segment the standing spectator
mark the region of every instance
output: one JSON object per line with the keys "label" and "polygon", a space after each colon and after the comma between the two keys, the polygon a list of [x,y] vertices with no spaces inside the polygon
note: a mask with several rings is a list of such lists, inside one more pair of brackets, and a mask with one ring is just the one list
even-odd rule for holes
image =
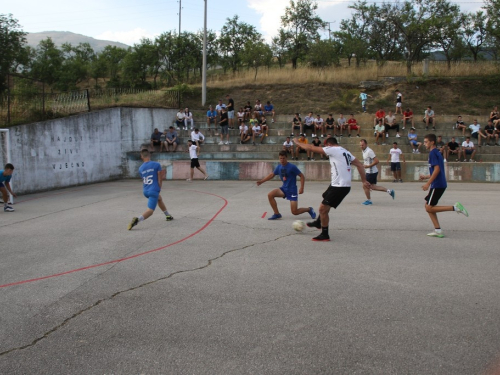
{"label": "standing spectator", "polygon": [[299,129],[299,134],[302,134],[302,121],[300,115],[299,117],[299,113],[295,113],[295,115],[293,119],[292,120],[291,136],[294,136],[294,131],[297,129]]}
{"label": "standing spectator", "polygon": [[10,183],[14,169],[14,164],[8,163],[4,165],[4,170],[0,170],[0,193],[1,193],[4,205],[4,212],[15,212],[14,208],[9,204],[10,196],[9,198],[9,193],[14,197],[18,197],[13,191],[10,185]]}
{"label": "standing spectator", "polygon": [[367,101],[368,97],[372,98],[372,96],[368,94],[367,94],[363,91],[362,91],[359,96],[359,97],[361,100],[362,109],[365,114],[367,111]]}
{"label": "standing spectator", "polygon": [[498,145],[499,135],[499,134],[495,132],[495,128],[491,120],[489,120],[487,126],[485,126],[484,133],[487,136],[486,141],[486,145],[489,146],[490,139],[491,140],[493,140],[494,144],[494,145]]}
{"label": "standing spectator", "polygon": [[218,103],[215,108],[219,117],[219,119],[222,113],[222,109],[225,108],[226,108],[226,104],[223,103],[222,99],[219,99]]}
{"label": "standing spectator", "polygon": [[[313,146],[317,147],[321,147],[321,143],[322,144],[318,137],[317,136],[313,139],[312,144]],[[312,162],[313,161],[315,161],[314,154],[315,153],[311,151],[310,153]],[[320,154],[321,159],[323,159],[323,154]]]}
{"label": "standing spectator", "polygon": [[326,132],[328,132],[328,129],[331,129],[331,132],[334,132],[335,128],[335,121],[332,114],[329,114],[326,120],[325,119],[326,126],[325,124]]}
{"label": "standing spectator", "polygon": [[230,129],[234,129],[235,108],[234,100],[231,98],[229,94],[227,94],[226,97],[228,103],[226,106],[228,115],[229,127]]}
{"label": "standing spectator", "polygon": [[376,113],[375,112],[374,124],[374,128],[379,121],[381,118],[384,122],[385,120],[385,111],[381,108],[380,107]]}
{"label": "standing spectator", "polygon": [[398,110],[400,114],[403,114],[402,107],[403,96],[401,92],[397,89],[395,90],[396,94],[396,107],[395,114],[399,113],[398,112]]}
{"label": "standing spectator", "polygon": [[467,127],[462,119],[462,116],[459,115],[455,124],[454,128],[458,130],[462,130],[462,136],[465,137],[465,132],[467,128]]}
{"label": "standing spectator", "polygon": [[377,145],[380,145],[380,143],[379,139],[382,139],[382,145],[386,145],[385,138],[386,131],[385,130],[385,126],[382,119],[381,118],[375,127],[375,129],[374,134],[376,138],[375,141]]}
{"label": "standing spectator", "polygon": [[403,114],[403,118],[402,129],[404,130],[407,124],[412,125],[409,127],[414,128],[414,122],[413,113],[410,108],[407,108],[405,112]]}
{"label": "standing spectator", "polygon": [[312,112],[308,112],[310,113],[305,117],[304,122],[303,130],[303,134],[307,134],[306,133],[307,130],[311,130],[311,136],[313,136],[314,132],[314,119],[313,114]]}
{"label": "standing spectator", "polygon": [[246,120],[249,120],[253,111],[253,107],[251,106],[250,101],[247,101],[247,103],[244,107],[245,117]]}
{"label": "standing spectator", "polygon": [[300,134],[300,136],[296,144],[295,153],[295,160],[298,160],[299,153],[306,153],[307,157],[307,160],[310,160],[310,154],[309,150],[305,150],[307,149],[301,146],[309,144],[305,134]]}
{"label": "standing spectator", "polygon": [[436,126],[435,114],[431,106],[428,106],[424,113],[424,118],[423,120],[426,125],[426,131],[431,123],[432,125],[432,129],[435,130],[436,130],[435,126]]}
{"label": "standing spectator", "polygon": [[349,132],[348,137],[351,137],[351,132],[352,130],[356,130],[357,132],[357,137],[360,137],[360,127],[357,122],[358,121],[354,118],[354,114],[351,113],[348,122],[348,126]]}
{"label": "standing spectator", "polygon": [[165,139],[164,143],[165,151],[168,152],[170,151],[170,147],[172,148],[172,152],[175,152],[177,147],[177,134],[174,129],[173,126],[169,126],[169,130],[165,135]]}
{"label": "standing spectator", "polygon": [[190,155],[191,162],[190,177],[187,181],[192,182],[194,175],[194,168],[198,169],[204,176],[204,180],[207,180],[209,177],[207,173],[201,167],[199,163],[199,156],[200,148],[196,145],[195,145],[193,141],[189,140],[188,141],[188,151]]}
{"label": "standing spectator", "polygon": [[481,130],[481,125],[479,124],[478,123],[476,119],[474,119],[473,122],[473,124],[469,125],[469,128],[471,132],[471,137],[477,139],[478,141],[478,147],[481,147],[481,138],[482,138],[486,139],[487,137]]}
{"label": "standing spectator", "polygon": [[430,150],[428,162],[430,173],[429,175],[420,175],[420,180],[428,180],[428,182],[421,187],[425,191],[430,190],[425,199],[426,203],[425,208],[434,226],[434,231],[426,235],[433,237],[442,238],[444,237],[437,216],[437,212],[452,211],[463,214],[468,218],[468,211],[458,202],[453,206],[437,206],[439,200],[443,194],[447,187],[447,186],[442,155],[437,151],[435,146],[436,140],[436,136],[433,134],[427,134],[424,139],[426,149]]}
{"label": "standing spectator", "polygon": [[177,130],[181,130],[182,127],[184,127],[184,112],[181,107],[176,115],[176,122]]}
{"label": "standing spectator", "polygon": [[421,142],[418,142],[417,138],[418,138],[417,134],[416,134],[414,129],[412,128],[408,134],[408,139],[411,146],[412,144],[413,150],[412,152],[416,154],[420,154],[420,153],[419,149],[422,144]]}
{"label": "standing spectator", "polygon": [[213,109],[213,108],[210,104],[209,109],[207,112],[207,126],[209,133],[211,130],[211,124],[214,124],[214,129],[217,125],[216,126],[217,120],[217,111]]}
{"label": "standing spectator", "polygon": [[237,113],[238,123],[240,126],[244,121],[245,123],[245,112],[243,108],[241,106]]}
{"label": "standing spectator", "polygon": [[391,170],[393,174],[393,178],[394,178],[393,182],[398,182],[398,181],[402,183],[403,181],[401,177],[401,170],[400,157],[402,158],[404,163],[405,163],[405,159],[404,155],[401,150],[401,149],[398,148],[397,142],[393,142],[393,146],[390,150],[388,160],[386,161],[391,162]]}
{"label": "standing spectator", "polygon": [[190,129],[193,130],[194,128],[194,124],[193,115],[191,111],[186,107],[184,112],[184,116],[185,130],[188,130],[188,124],[190,125]]}
{"label": "standing spectator", "polygon": [[267,115],[272,115],[272,123],[276,122],[275,121],[275,112],[273,104],[269,101],[267,101],[267,103],[264,107],[264,114]]}
{"label": "standing spectator", "polygon": [[371,196],[371,190],[386,192],[394,199],[395,197],[395,190],[387,189],[381,186],[377,186],[377,179],[378,173],[377,164],[379,163],[379,159],[376,156],[373,150],[367,146],[367,142],[364,138],[360,142],[360,146],[362,150],[363,158],[363,166],[365,169],[366,179],[370,184],[370,186],[363,186],[363,187],[367,200],[362,203],[364,205],[372,205]]}
{"label": "standing spectator", "polygon": [[200,132],[198,128],[195,128],[194,131],[191,132],[191,139],[194,144],[199,148],[204,142],[205,138],[203,134]]}
{"label": "standing spectator", "polygon": [[446,144],[443,142],[442,137],[443,136],[438,136],[437,138],[436,147],[439,152],[440,152],[444,159],[444,162],[447,162],[446,155]]}
{"label": "standing spectator", "polygon": [[[219,124],[221,128],[221,132],[220,134],[221,140],[218,145],[222,145],[224,144],[228,145],[229,143],[229,138],[228,121],[228,117],[227,112],[225,107],[222,107],[221,115],[220,116],[220,120]],[[226,136],[226,140],[224,143],[224,134]]]}
{"label": "standing spectator", "polygon": [[162,133],[159,132],[158,128],[155,128],[154,131],[151,136],[150,142],[152,150],[153,151],[155,150],[155,146],[160,146],[160,153],[161,151],[161,147],[162,143],[161,141]]}
{"label": "standing spectator", "polygon": [[143,194],[148,200],[148,208],[140,217],[134,217],[128,226],[128,230],[130,230],[139,223],[147,219],[151,216],[158,205],[164,213],[167,221],[173,220],[173,217],[169,214],[164,202],[160,194],[162,185],[162,181],[165,176],[164,172],[161,167],[160,163],[151,161],[151,155],[149,151],[144,148],[141,152],[141,158],[143,163],[139,169],[139,173],[143,180]]}
{"label": "standing spectator", "polygon": [[324,137],[325,130],[324,127],[324,121],[321,117],[320,114],[317,114],[317,116],[314,120],[314,123],[315,131],[313,135],[315,137],[319,134],[318,132],[322,133],[321,134],[321,137]]}
{"label": "standing spectator", "polygon": [[466,139],[462,144],[462,149],[463,161],[466,162],[466,156],[469,155],[469,162],[475,162],[474,158],[476,151],[475,147],[473,142],[471,142],[470,137],[466,137]]}
{"label": "standing spectator", "polygon": [[249,130],[248,126],[244,123],[242,122],[239,127],[240,133],[240,144],[243,144],[247,142],[251,139],[251,135],[249,134]]}
{"label": "standing spectator", "polygon": [[339,135],[335,134],[337,136],[343,137],[343,130],[347,130],[348,128],[347,121],[344,117],[342,113],[340,113],[339,117],[337,120],[337,128],[339,131]]}
{"label": "standing spectator", "polygon": [[450,159],[453,154],[456,158],[456,161],[459,161],[460,157],[460,148],[459,144],[455,141],[455,137],[452,137],[450,142],[448,142],[447,147],[445,151],[446,154],[445,159]]}
{"label": "standing spectator", "polygon": [[[305,177],[302,173],[294,164],[288,163],[287,158],[287,153],[284,151],[279,151],[279,160],[280,164],[275,168],[274,172],[257,182],[257,186],[258,186],[274,178],[275,175],[279,176],[283,184],[280,188],[272,190],[268,195],[269,202],[273,210],[273,215],[267,219],[270,220],[275,220],[283,218],[279,212],[278,207],[276,202],[276,198],[282,198],[290,201],[291,214],[295,215],[299,215],[303,213],[309,213],[312,219],[316,219],[316,213],[312,207],[304,208],[298,208],[298,195],[304,193]],[[300,178],[300,189],[297,191],[296,179],[298,175]]]}
{"label": "standing spectator", "polygon": [[385,121],[386,137],[387,139],[389,136],[389,130],[392,129],[396,129],[396,138],[400,138],[399,129],[399,124],[397,124],[396,120],[396,116],[392,114],[392,111],[389,111],[388,115],[385,117]]}
{"label": "standing spectator", "polygon": [[283,151],[287,152],[287,154],[291,154],[293,159],[294,152],[293,147],[293,143],[290,138],[291,137],[286,137],[286,139],[284,143],[283,144]]}

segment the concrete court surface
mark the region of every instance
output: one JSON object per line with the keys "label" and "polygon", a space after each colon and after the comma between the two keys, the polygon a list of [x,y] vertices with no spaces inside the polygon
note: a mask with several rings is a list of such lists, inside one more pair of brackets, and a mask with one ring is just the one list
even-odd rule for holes
{"label": "concrete court surface", "polygon": [[[446,238],[440,239],[425,236],[433,227],[423,208],[424,193],[419,182],[380,184],[396,189],[396,200],[381,192],[372,192],[373,206],[361,206],[364,197],[360,183],[354,183],[352,191],[337,210],[331,212],[330,243],[314,243],[310,239],[319,232],[308,228],[302,233],[293,232],[291,224],[297,218],[307,221],[309,216],[292,217],[287,201],[278,201],[284,219],[272,222],[261,217],[270,211],[266,193],[281,184],[273,180],[257,188],[251,181],[165,181],[162,194],[175,221],[166,222],[160,211],[128,232],[127,223],[146,208],[140,179],[96,184],[18,197],[15,213],[0,212],[0,374],[472,374],[495,373],[500,353],[500,313],[499,186],[494,184],[450,184],[440,203],[450,205],[459,199],[469,211],[470,218],[449,211],[439,215]],[[318,206],[328,182],[308,182],[298,206]]]}

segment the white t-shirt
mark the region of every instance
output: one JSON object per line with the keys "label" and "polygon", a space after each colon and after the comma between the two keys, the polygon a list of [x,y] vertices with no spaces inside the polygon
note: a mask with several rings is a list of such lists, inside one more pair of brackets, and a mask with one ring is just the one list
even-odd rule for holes
{"label": "white t-shirt", "polygon": [[252,131],[255,133],[259,133],[261,132],[261,128],[260,125],[256,125],[252,127]]}
{"label": "white t-shirt", "polygon": [[338,125],[341,126],[345,125],[346,121],[346,120],[343,116],[342,118],[338,118],[337,121]]}
{"label": "white t-shirt", "polygon": [[288,142],[285,141],[283,144],[283,147],[284,145],[287,149],[288,148],[292,147],[293,143],[292,141]]}
{"label": "white t-shirt", "polygon": [[238,117],[239,118],[243,118],[245,114],[245,112],[239,112],[237,113]]}
{"label": "white t-shirt", "polygon": [[226,106],[224,103],[220,105],[218,104],[217,104],[215,109],[217,110],[215,111],[220,111],[223,109],[221,108],[226,108]]}
{"label": "white t-shirt", "polygon": [[178,120],[183,120],[184,118],[184,112],[178,112],[176,116]]}
{"label": "white t-shirt", "polygon": [[248,132],[248,126],[246,125],[242,125],[239,127],[240,133],[247,134]]}
{"label": "white t-shirt", "polygon": [[356,159],[350,152],[342,147],[338,146],[327,146],[323,148],[325,154],[329,156],[331,167],[331,186],[338,187],[350,187],[351,185],[352,174],[351,173],[351,162]]}
{"label": "white t-shirt", "polygon": [[392,116],[386,115],[385,117],[386,121],[389,125],[393,125],[395,121],[395,117],[396,118],[393,114]]}
{"label": "white t-shirt", "polygon": [[[376,156],[374,152],[371,148],[367,147],[362,152],[363,155],[364,165],[367,165],[372,164]],[[375,164],[374,166],[367,168],[365,168],[365,172],[368,173],[376,173],[379,171],[378,170]]]}
{"label": "white t-shirt", "polygon": [[195,141],[199,141],[199,140],[203,141],[205,137],[204,136],[201,132],[195,133],[197,132],[193,131],[191,133],[191,140]]}
{"label": "white t-shirt", "polygon": [[190,157],[191,159],[198,158],[197,151],[196,153],[197,147],[197,146],[193,144],[189,147],[189,151]]}
{"label": "white t-shirt", "polygon": [[321,118],[318,118],[314,119],[314,121],[315,125],[320,126],[323,124],[324,120]]}
{"label": "white t-shirt", "polygon": [[470,125],[469,126],[470,131],[471,129],[471,133],[475,133],[479,131],[481,127],[480,124],[472,124]]}
{"label": "white t-shirt", "polygon": [[400,156],[402,153],[402,152],[399,148],[393,149],[395,148],[391,148],[390,151],[391,158],[391,162],[396,163],[396,162],[400,162]]}
{"label": "white t-shirt", "polygon": [[468,148],[474,147],[474,145],[472,141],[466,142],[468,141],[464,141],[462,144],[462,147],[470,147]]}

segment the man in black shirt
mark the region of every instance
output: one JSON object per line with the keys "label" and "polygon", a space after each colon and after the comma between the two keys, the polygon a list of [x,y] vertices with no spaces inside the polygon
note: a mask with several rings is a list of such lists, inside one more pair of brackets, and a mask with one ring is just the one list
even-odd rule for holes
{"label": "man in black shirt", "polygon": [[495,145],[498,145],[499,135],[499,134],[495,132],[495,126],[494,128],[493,123],[490,119],[484,129],[485,136],[486,135],[487,136],[486,141],[486,146],[489,146],[489,141],[492,140],[493,140]]}
{"label": "man in black shirt", "polygon": [[234,101],[230,96],[228,93],[226,96],[226,98],[228,101],[228,103],[226,107],[227,109],[228,118],[229,122],[228,124],[230,129],[233,129],[234,127],[233,123],[235,112],[235,106]]}
{"label": "man in black shirt", "polygon": [[450,157],[454,156],[456,157],[456,161],[459,161],[460,153],[460,148],[459,144],[455,141],[455,137],[452,137],[450,142],[448,143],[447,148],[445,151],[446,154],[445,159],[452,158]]}

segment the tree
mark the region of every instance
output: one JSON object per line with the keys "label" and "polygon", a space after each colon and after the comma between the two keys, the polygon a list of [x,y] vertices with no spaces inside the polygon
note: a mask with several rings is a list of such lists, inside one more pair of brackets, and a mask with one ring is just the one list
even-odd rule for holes
{"label": "tree", "polygon": [[309,52],[307,56],[307,60],[310,66],[321,70],[327,67],[334,65],[339,65],[339,53],[341,46],[337,41],[327,40],[319,40],[312,44],[310,48]]}
{"label": "tree", "polygon": [[477,61],[480,53],[487,39],[486,20],[486,15],[481,11],[474,13],[468,13],[464,15],[462,26],[463,30],[463,37],[465,45],[475,61]]}
{"label": "tree", "polygon": [[121,63],[125,57],[129,52],[125,49],[114,46],[107,45],[98,57],[102,59],[107,68],[107,75],[109,78],[107,85],[109,87],[120,87],[120,78],[119,76]]}
{"label": "tree", "polygon": [[16,19],[13,19],[11,14],[8,15],[0,14],[0,94],[7,88],[5,79],[6,79],[8,73],[15,72],[19,65],[28,63],[27,59],[28,55],[25,49],[26,39],[26,33],[21,28]]}
{"label": "tree", "polygon": [[356,61],[356,66],[360,66],[360,61],[364,59],[369,47],[367,40],[367,25],[364,23],[360,23],[357,18],[353,16],[350,20],[342,20],[340,24],[340,31],[333,33],[335,39],[340,45],[339,51],[340,55],[344,56],[348,60],[348,64],[350,67],[352,58],[354,57]]}
{"label": "tree", "polygon": [[35,51],[35,57],[31,65],[31,73],[33,77],[51,86],[55,84],[59,79],[61,75],[64,59],[63,52],[57,48],[50,37],[40,42]]}
{"label": "tree", "polygon": [[484,3],[483,9],[485,9],[487,15],[486,30],[491,39],[495,40],[497,49],[500,44],[500,0],[485,0]]}
{"label": "tree", "polygon": [[122,63],[123,71],[123,81],[126,86],[137,88],[150,88],[150,85],[147,81],[148,73],[154,63],[155,57],[153,43],[149,38],[142,38],[139,44],[136,44],[132,47],[124,58]]}
{"label": "tree", "polygon": [[318,29],[326,27],[326,23],[319,17],[315,13],[318,7],[316,3],[311,0],[290,0],[290,6],[286,7],[285,11],[285,15],[281,17],[281,23],[288,40],[289,49],[288,53],[292,62],[292,67],[296,70],[298,60],[304,58],[310,46],[313,41],[319,39]]}
{"label": "tree", "polygon": [[286,31],[281,27],[278,32],[278,36],[273,37],[272,40],[271,50],[278,61],[279,67],[282,68],[285,64],[289,47],[288,41],[291,39]]}
{"label": "tree", "polygon": [[269,66],[272,61],[273,54],[270,47],[262,40],[261,40],[256,43],[254,42],[247,42],[242,57],[243,62],[249,66],[255,69],[255,73],[254,80],[256,81],[257,76],[258,72],[258,68],[262,66]]}
{"label": "tree", "polygon": [[235,72],[242,66],[242,54],[247,43],[258,42],[261,38],[261,34],[257,32],[256,28],[253,26],[243,22],[239,22],[239,18],[236,14],[232,19],[228,18],[221,30],[221,35],[219,39],[220,51],[222,55],[222,64],[225,70],[230,69]]}
{"label": "tree", "polygon": [[447,65],[449,70],[451,69],[451,60],[456,56],[455,51],[462,50],[462,40],[457,32],[463,24],[463,17],[458,6],[443,1],[441,12],[441,15],[434,26],[435,40],[434,44],[442,49],[447,61]]}

